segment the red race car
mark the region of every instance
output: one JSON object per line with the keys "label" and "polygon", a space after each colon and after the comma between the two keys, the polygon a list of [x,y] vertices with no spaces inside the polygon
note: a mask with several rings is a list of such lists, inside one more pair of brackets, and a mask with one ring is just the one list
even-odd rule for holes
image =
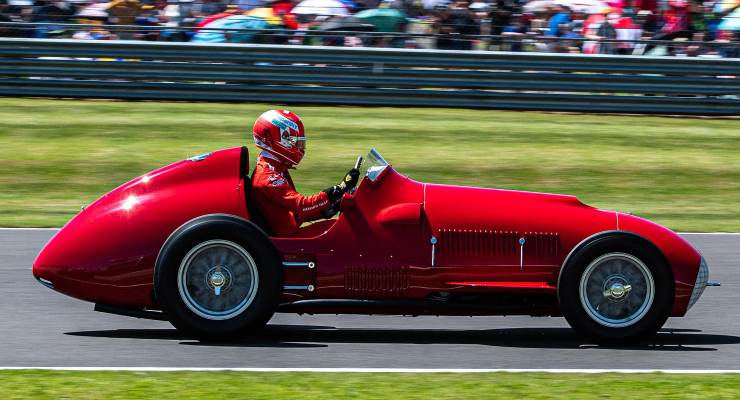
{"label": "red race car", "polygon": [[632,215],[590,207],[571,196],[421,183],[399,174],[373,149],[365,159],[364,176],[356,191],[340,199],[341,215],[296,237],[273,237],[251,200],[247,148],[232,148],[198,156],[169,165],[126,183],[85,208],[51,239],[34,262],[33,275],[43,284],[69,296],[96,303],[95,310],[136,317],[168,320],[178,329],[207,340],[245,335],[263,326],[275,312],[419,315],[509,315],[564,316],[576,331],[598,341],[630,341],[656,332],[670,316],[683,316],[710,283],[706,261],[687,241],[668,229]]}

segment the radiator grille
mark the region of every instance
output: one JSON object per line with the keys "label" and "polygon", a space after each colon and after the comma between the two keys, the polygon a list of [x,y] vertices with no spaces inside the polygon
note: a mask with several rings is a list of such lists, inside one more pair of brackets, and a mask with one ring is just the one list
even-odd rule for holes
{"label": "radiator grille", "polygon": [[408,267],[404,266],[392,268],[364,266],[350,266],[345,271],[345,288],[348,293],[358,296],[372,296],[392,295],[400,293],[408,289],[409,285]]}

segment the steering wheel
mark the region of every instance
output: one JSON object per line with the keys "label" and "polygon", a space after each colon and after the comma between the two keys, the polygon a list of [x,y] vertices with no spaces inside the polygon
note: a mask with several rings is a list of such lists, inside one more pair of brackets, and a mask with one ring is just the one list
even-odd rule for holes
{"label": "steering wheel", "polygon": [[[359,171],[361,167],[364,160],[362,156],[363,155],[358,156],[353,169],[355,169]],[[350,189],[349,193],[353,194],[357,189],[362,178],[361,176],[360,176],[356,185],[351,189]]]}
{"label": "steering wheel", "polygon": [[[343,195],[333,203],[329,209],[331,214],[337,214],[340,210],[340,205]],[[358,172],[361,167],[363,162],[363,158],[360,154],[357,159],[353,168],[358,170]],[[357,184],[346,193],[352,194],[356,191],[359,184],[359,179]]]}

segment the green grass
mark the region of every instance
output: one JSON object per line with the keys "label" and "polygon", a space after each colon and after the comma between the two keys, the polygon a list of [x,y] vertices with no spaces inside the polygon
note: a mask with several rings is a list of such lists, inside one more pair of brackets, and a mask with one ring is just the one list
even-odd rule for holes
{"label": "green grass", "polygon": [[472,373],[464,374],[438,373],[433,374],[339,373],[255,373],[233,372],[72,372],[50,371],[2,371],[0,375],[0,391],[5,399],[180,399],[337,399],[342,398],[365,399],[525,399],[592,399],[596,398],[691,399],[736,399],[740,394],[740,377],[736,374],[708,375],[633,374]]}
{"label": "green grass", "polygon": [[[591,115],[415,108],[295,107],[308,128],[308,156],[294,175],[300,190],[313,192],[335,183],[352,164],[355,156],[374,146],[401,172],[423,181],[573,194],[593,206],[632,212],[681,231],[740,231],[740,120]],[[0,226],[60,226],[84,205],[121,183],[161,165],[210,150],[251,143],[251,122],[272,104],[240,104],[129,102],[16,99],[0,99]]]}

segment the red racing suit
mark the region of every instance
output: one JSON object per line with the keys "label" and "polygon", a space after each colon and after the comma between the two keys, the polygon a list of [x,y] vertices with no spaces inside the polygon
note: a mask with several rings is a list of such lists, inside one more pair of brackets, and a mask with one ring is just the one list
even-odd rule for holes
{"label": "red racing suit", "polygon": [[288,166],[261,154],[257,161],[252,177],[252,196],[257,206],[264,216],[267,223],[272,229],[275,236],[291,236],[297,233],[302,223],[325,218],[322,214],[324,210],[328,209],[331,205],[328,195],[324,192],[309,196],[305,196],[297,192],[288,171]]}

